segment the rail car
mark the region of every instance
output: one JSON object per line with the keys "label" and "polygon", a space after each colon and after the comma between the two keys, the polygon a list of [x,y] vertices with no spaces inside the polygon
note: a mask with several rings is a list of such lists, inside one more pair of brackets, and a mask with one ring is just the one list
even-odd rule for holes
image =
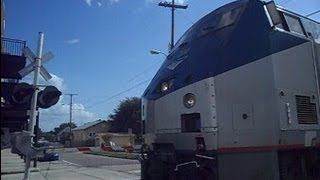
{"label": "rail car", "polygon": [[240,0],[225,5],[213,11],[191,26],[177,42],[148,86],[142,96],[142,121],[145,144],[143,146],[141,157],[141,179],[212,179],[228,180],[243,179],[248,180],[267,179],[320,179],[320,112],[319,108],[320,49],[320,24],[316,21],[277,6],[273,1],[266,2],[257,0]]}

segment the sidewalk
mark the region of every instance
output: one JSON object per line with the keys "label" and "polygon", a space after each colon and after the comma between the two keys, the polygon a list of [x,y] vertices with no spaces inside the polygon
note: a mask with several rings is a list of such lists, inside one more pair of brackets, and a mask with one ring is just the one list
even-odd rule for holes
{"label": "sidewalk", "polygon": [[[6,176],[13,175],[19,175],[19,179],[22,179],[24,175],[25,168],[25,164],[23,159],[21,159],[19,155],[11,153],[11,149],[3,149],[5,150],[1,150],[1,179],[7,179]],[[31,176],[31,177],[35,177],[37,174],[40,175],[39,172],[40,170],[37,168],[32,168],[34,167],[30,168]],[[33,167],[33,162],[31,164]]]}
{"label": "sidewalk", "polygon": [[[38,162],[38,168],[31,168],[30,180],[61,180],[68,179],[83,180],[81,179],[88,180],[137,180],[141,178],[136,175],[132,174],[124,173],[112,168],[112,166],[104,167],[95,167],[97,168],[83,167],[79,166],[69,163],[59,160],[61,161],[45,162]],[[25,164],[21,158],[17,155],[11,153],[11,149],[1,150],[1,180],[22,180],[24,176],[24,172]],[[33,161],[31,164],[33,165]]]}

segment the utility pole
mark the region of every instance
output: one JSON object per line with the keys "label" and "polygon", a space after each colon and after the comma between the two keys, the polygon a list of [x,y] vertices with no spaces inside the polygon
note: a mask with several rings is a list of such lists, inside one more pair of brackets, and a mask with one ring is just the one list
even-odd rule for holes
{"label": "utility pole", "polygon": [[71,94],[66,94],[64,95],[69,95],[70,96],[70,100],[69,109],[70,107],[69,112],[70,112],[69,115],[70,115],[69,119],[70,117],[69,122],[69,128],[70,126],[69,134],[69,138],[70,148],[72,146],[71,139],[72,135],[71,137],[71,129],[72,117],[72,113],[73,107],[72,109],[73,103],[73,96],[77,95],[79,94],[75,94],[69,93]]}
{"label": "utility pole", "polygon": [[164,7],[170,7],[171,9],[171,36],[170,51],[173,49],[174,45],[174,10],[177,9],[185,9],[189,6],[187,5],[179,5],[175,4],[175,2],[176,1],[172,0],[172,3],[171,4],[167,2],[161,2],[157,5]]}

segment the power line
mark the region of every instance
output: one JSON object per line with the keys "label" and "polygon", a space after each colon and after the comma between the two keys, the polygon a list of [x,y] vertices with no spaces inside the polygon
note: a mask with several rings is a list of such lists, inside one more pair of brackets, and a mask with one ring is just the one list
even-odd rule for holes
{"label": "power line", "polygon": [[183,18],[186,18],[184,19],[190,22],[188,23],[192,23],[190,24],[194,25],[194,22],[188,17],[184,14],[179,11],[176,11],[181,15],[182,15]]}
{"label": "power line", "polygon": [[145,80],[139,83],[134,86],[127,89],[119,93],[106,98],[93,104],[88,106],[87,108],[91,108],[99,104],[103,103],[112,99],[125,93],[131,91],[131,90],[136,88],[142,85],[151,80],[151,78],[146,80]]}
{"label": "power line", "polygon": [[305,16],[307,17],[311,16],[320,12],[320,9],[307,15]]}
{"label": "power line", "polygon": [[[135,75],[131,78],[126,81],[126,83],[129,83],[143,75],[147,72],[149,71],[157,65],[158,65],[158,62],[152,64],[146,68],[141,72],[140,73]],[[137,87],[134,86],[140,85],[139,86],[150,80],[152,80],[150,79],[152,78],[148,79],[138,83],[138,84],[123,91],[124,93],[126,92],[127,92]],[[96,103],[92,103],[92,104],[87,107],[87,108],[91,108],[91,107],[95,106]],[[112,96],[107,98],[109,100],[106,100],[106,101],[110,100],[108,98],[115,98]],[[123,93],[119,93],[120,95],[123,94]],[[100,101],[98,101],[99,105],[100,103]],[[122,88],[126,88],[124,87],[122,86]],[[102,102],[101,103],[106,102],[104,101]],[[117,96],[119,95],[117,94],[116,94]]]}
{"label": "power line", "polygon": [[[150,65],[141,72],[136,74],[136,75],[133,76],[129,79],[125,81],[125,84],[127,84],[131,82],[132,82],[137,79],[143,75],[147,72],[151,70],[153,68],[157,66],[159,61],[156,62]],[[91,98],[83,98],[82,101],[87,101],[87,102],[94,98],[104,98],[105,96],[106,95],[101,96],[102,95],[98,96],[91,96]],[[123,85],[119,88],[123,89],[127,87],[128,86]]]}
{"label": "power line", "polygon": [[131,82],[139,77],[143,75],[147,72],[151,70],[151,69],[157,65],[157,63],[155,63],[151,65],[150,66],[140,73],[132,77],[131,79],[127,80],[127,82]]}

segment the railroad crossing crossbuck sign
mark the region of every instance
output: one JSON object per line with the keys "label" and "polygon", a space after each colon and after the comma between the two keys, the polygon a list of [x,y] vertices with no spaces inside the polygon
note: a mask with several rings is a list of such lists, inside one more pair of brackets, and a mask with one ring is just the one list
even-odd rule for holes
{"label": "railroad crossing crossbuck sign", "polygon": [[[33,71],[35,67],[36,59],[37,58],[33,52],[27,47],[23,49],[23,52],[27,58],[31,61],[31,63],[21,70],[20,69],[19,74],[23,77],[24,77]],[[52,77],[48,71],[45,68],[42,64],[46,63],[47,62],[54,57],[53,53],[51,52],[49,52],[42,56],[41,60],[40,73],[43,78],[47,81],[51,79]]]}

